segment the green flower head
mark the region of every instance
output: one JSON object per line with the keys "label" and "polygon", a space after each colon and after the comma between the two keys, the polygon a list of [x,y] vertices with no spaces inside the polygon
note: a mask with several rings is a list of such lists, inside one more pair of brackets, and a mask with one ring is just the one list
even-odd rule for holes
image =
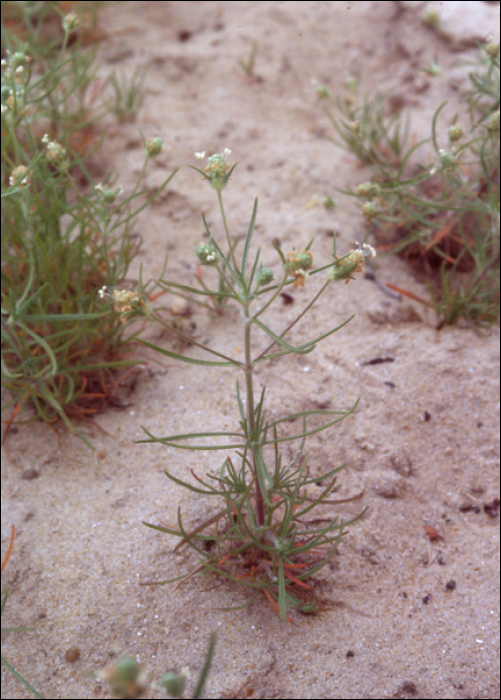
{"label": "green flower head", "polygon": [[216,250],[210,245],[205,243],[200,243],[198,246],[196,251],[198,259],[201,265],[209,265],[213,266],[217,265],[219,261],[219,257]]}
{"label": "green flower head", "polygon": [[356,249],[351,251],[345,256],[341,258],[336,258],[333,265],[329,271],[329,279],[336,280],[344,279],[348,283],[353,273],[363,271],[364,258],[369,257],[376,257],[376,250],[370,245],[365,243],[361,246],[359,245]]}
{"label": "green flower head", "polygon": [[273,271],[269,268],[266,267],[261,269],[258,273],[256,278],[258,287],[259,286],[268,284],[273,280],[274,276]]}
{"label": "green flower head", "polygon": [[159,137],[153,137],[148,139],[147,140],[145,146],[145,153],[147,157],[154,157],[160,154],[163,148],[164,144],[163,140]]}
{"label": "green flower head", "polygon": [[[204,170],[205,177],[216,191],[221,191],[226,185],[235,166],[231,166],[226,162],[226,158],[231,154],[231,150],[226,148],[222,154],[216,153],[208,158],[208,163]],[[205,159],[205,151],[195,153],[195,157],[201,159]]]}
{"label": "green flower head", "polygon": [[307,270],[311,269],[313,262],[313,255],[309,251],[303,250],[298,251],[294,249],[289,252],[285,258],[284,269],[295,279],[293,287],[303,286],[308,276]]}

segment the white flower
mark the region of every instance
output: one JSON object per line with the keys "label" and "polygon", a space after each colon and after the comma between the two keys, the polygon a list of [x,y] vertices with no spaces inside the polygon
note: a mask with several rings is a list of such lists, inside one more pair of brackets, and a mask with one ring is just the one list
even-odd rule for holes
{"label": "white flower", "polygon": [[11,187],[17,186],[22,187],[30,184],[31,178],[31,173],[28,172],[28,168],[24,165],[20,165],[13,170],[11,175],[9,179],[9,183]]}
{"label": "white flower", "polygon": [[[204,171],[206,179],[210,182],[211,186],[219,192],[224,188],[235,166],[231,166],[227,164],[226,159],[231,153],[231,149],[225,148],[222,153],[215,153],[208,158],[208,164],[205,166]],[[199,159],[205,159],[206,151],[195,153],[195,157]]]}
{"label": "white flower", "polygon": [[360,245],[357,241],[357,248],[342,258],[335,258],[334,263],[329,272],[329,276],[331,280],[336,280],[343,279],[348,283],[354,273],[363,271],[364,259],[367,257],[376,257],[376,250],[370,245],[366,243]]}
{"label": "white flower", "polygon": [[376,251],[373,246],[367,243],[363,243],[361,247],[359,243],[357,242],[358,249],[354,252],[360,251],[361,252],[363,257],[376,257]]}

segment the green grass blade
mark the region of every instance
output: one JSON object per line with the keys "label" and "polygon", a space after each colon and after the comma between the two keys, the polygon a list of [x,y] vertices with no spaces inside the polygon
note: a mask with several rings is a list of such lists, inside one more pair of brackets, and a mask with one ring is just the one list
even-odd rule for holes
{"label": "green grass blade", "polygon": [[34,696],[43,700],[46,698],[31,686],[6,660],[2,654],[1,659],[1,663],[9,670],[11,674],[19,680]]}
{"label": "green grass blade", "polygon": [[213,632],[210,637],[210,638],[205,660],[192,697],[193,700],[198,700],[201,696],[204,685],[211,666],[215,647],[217,639],[217,635]]}

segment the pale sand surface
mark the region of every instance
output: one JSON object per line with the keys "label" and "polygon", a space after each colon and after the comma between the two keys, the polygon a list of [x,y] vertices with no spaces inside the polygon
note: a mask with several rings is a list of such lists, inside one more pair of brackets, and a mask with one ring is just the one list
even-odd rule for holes
{"label": "pale sand surface", "polygon": [[[141,424],[159,436],[203,429],[228,430],[236,428],[235,371],[150,360],[124,410],[109,410],[95,420],[104,431],[82,425],[97,449],[93,452],[59,428],[59,438],[43,424],[27,425],[8,437],[2,452],[2,553],[6,550],[11,524],[17,525],[15,548],[1,584],[11,590],[2,626],[33,625],[33,632],[3,636],[3,654],[48,698],[106,698],[110,691],[88,676],[125,652],[135,655],[156,675],[188,665],[195,680],[211,631],[219,633],[205,698],[499,698],[499,519],[484,512],[483,505],[499,497],[499,326],[482,337],[463,327],[446,327],[436,333],[434,315],[412,301],[393,301],[360,275],[356,283],[334,285],[291,338],[296,343],[355,314],[353,321],[306,356],[291,356],[261,367],[256,384],[266,384],[270,416],[322,406],[346,409],[361,395],[357,411],[340,424],[310,440],[308,463],[314,473],[347,462],[338,482],[339,499],[364,491],[365,518],[352,527],[329,566],[318,578],[332,608],[316,617],[293,615],[293,624],[282,623],[264,599],[230,614],[215,608],[245,604],[246,591],[193,578],[179,588],[138,586],[140,582],[170,578],[195,568],[198,560],[185,549],[174,555],[175,538],[145,528],[140,521],[174,523],[180,505],[186,522],[195,526],[213,513],[213,503],[182,490],[163,475],[165,467],[180,478],[217,469],[224,456],[133,443],[142,437]],[[103,76],[116,66],[131,73],[138,66],[149,65],[147,99],[135,125],[114,126],[105,142],[101,173],[118,172],[120,183],[130,190],[142,164],[139,127],[146,136],[162,136],[172,149],[150,164],[146,185],[156,187],[176,165],[183,166],[157,204],[145,211],[135,227],[146,240],[141,258],[146,276],[157,276],[164,253],[169,252],[168,276],[189,283],[195,274],[194,251],[202,236],[201,211],[220,232],[216,197],[189,167],[195,151],[217,152],[229,147],[238,166],[225,193],[229,223],[236,234],[246,231],[255,196],[260,197],[256,233],[265,263],[279,269],[271,241],[277,236],[285,249],[303,245],[314,235],[315,262],[329,262],[333,229],[340,231],[339,248],[344,254],[363,236],[364,224],[353,203],[343,199],[334,211],[309,205],[334,186],[345,187],[367,179],[367,172],[325,139],[334,134],[312,87],[313,79],[328,84],[333,94],[347,94],[342,82],[350,75],[358,78],[362,95],[395,86],[405,108],[413,111],[413,134],[427,137],[432,112],[445,98],[453,101],[444,114],[452,115],[469,69],[457,65],[472,53],[475,40],[499,29],[499,6],[480,2],[448,3],[451,41],[424,27],[418,16],[426,2],[125,2],[105,9],[100,24],[109,37],[100,46]],[[242,345],[237,314],[215,317],[197,309],[185,325],[197,340],[234,352]],[[426,287],[401,260],[377,258],[380,279],[426,297]],[[277,305],[267,317],[272,328],[282,329],[319,284],[312,278],[290,306]],[[249,55],[253,39],[258,42],[255,82],[245,79],[237,61]],[[31,697],[2,667],[2,698]],[[416,69],[437,59],[447,78],[434,80]],[[150,327],[147,337],[173,348],[172,340]],[[359,502],[337,507],[344,519],[357,512]],[[73,665],[65,660],[65,651],[78,646],[81,656]],[[424,526],[436,528],[444,540],[430,543]],[[395,361],[374,365],[362,364],[376,357],[392,357]],[[479,505],[478,512],[460,510],[466,504]],[[174,348],[199,357],[196,348]]]}

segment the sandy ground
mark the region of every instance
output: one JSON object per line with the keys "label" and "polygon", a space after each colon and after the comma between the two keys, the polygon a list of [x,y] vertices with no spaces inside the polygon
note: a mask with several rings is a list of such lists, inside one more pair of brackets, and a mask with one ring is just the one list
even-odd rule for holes
{"label": "sandy ground", "polygon": [[[140,521],[174,523],[179,504],[187,522],[195,525],[211,515],[212,503],[184,492],[161,474],[164,467],[183,478],[191,467],[200,475],[218,468],[222,457],[133,443],[142,437],[141,424],[157,435],[236,427],[234,371],[149,361],[125,410],[111,410],[96,419],[103,431],[82,425],[97,449],[93,452],[61,429],[58,437],[41,423],[22,427],[8,438],[2,452],[2,552],[6,550],[12,522],[17,526],[15,549],[1,583],[11,591],[2,626],[33,625],[33,632],[3,636],[3,655],[48,698],[106,698],[109,690],[88,675],[124,653],[136,655],[157,678],[163,671],[188,666],[195,681],[211,631],[219,633],[205,698],[499,698],[499,521],[483,507],[499,496],[499,327],[482,336],[459,326],[435,331],[435,316],[413,302],[392,300],[361,275],[355,283],[334,285],[291,339],[298,341],[357,314],[351,323],[306,356],[292,356],[262,368],[257,385],[267,384],[270,414],[327,406],[345,410],[361,395],[355,414],[309,442],[309,465],[314,472],[348,462],[338,481],[340,498],[363,491],[368,512],[343,541],[331,565],[319,578],[331,608],[316,617],[293,615],[293,624],[283,623],[264,600],[230,614],[216,608],[246,603],[245,591],[193,578],[179,588],[138,586],[140,582],[165,579],[191,570],[198,561],[185,550],[173,555],[174,538],[145,528]],[[363,236],[364,223],[349,200],[332,210],[310,204],[334,186],[344,187],[367,179],[367,173],[325,139],[333,133],[311,81],[326,83],[334,94],[345,94],[344,79],[355,75],[363,95],[394,86],[405,108],[412,110],[415,136],[427,136],[432,112],[447,97],[451,115],[469,71],[459,63],[472,54],[476,41],[493,32],[499,41],[499,3],[446,2],[442,10],[448,40],[424,25],[418,17],[428,2],[283,2],[115,2],[102,13],[101,25],[108,37],[100,46],[104,75],[117,66],[128,72],[147,64],[149,94],[136,123],[113,128],[106,140],[101,171],[120,173],[120,183],[130,190],[143,162],[138,127],[148,136],[161,135],[172,149],[151,163],[146,183],[153,188],[176,166],[183,166],[161,199],[140,217],[136,230],[146,241],[140,261],[147,277],[159,274],[162,255],[169,252],[169,277],[185,282],[194,278],[194,251],[202,236],[201,211],[220,229],[215,193],[188,166],[195,151],[217,152],[229,147],[238,166],[225,193],[229,223],[236,235],[246,229],[255,196],[259,197],[257,234],[265,263],[278,268],[271,242],[277,236],[284,248],[303,245],[314,235],[315,262],[329,262],[333,229],[340,231],[339,246],[344,254]],[[241,346],[237,314],[214,317],[201,310],[186,322],[195,338],[223,349]],[[398,258],[377,259],[379,278],[426,296],[426,287]],[[267,317],[271,327],[282,329],[317,288],[313,278],[288,307],[280,303]],[[31,696],[2,668],[2,698],[23,698]],[[254,80],[245,78],[237,61],[249,55],[253,41],[259,42]],[[433,80],[417,70],[437,59],[446,77]],[[344,519],[358,511],[355,503],[337,508]],[[81,652],[77,661],[69,663],[64,654],[74,646]],[[434,527],[443,539],[431,542],[424,527]],[[152,326],[148,337],[172,347]],[[393,357],[393,363],[363,364],[376,357]]]}

